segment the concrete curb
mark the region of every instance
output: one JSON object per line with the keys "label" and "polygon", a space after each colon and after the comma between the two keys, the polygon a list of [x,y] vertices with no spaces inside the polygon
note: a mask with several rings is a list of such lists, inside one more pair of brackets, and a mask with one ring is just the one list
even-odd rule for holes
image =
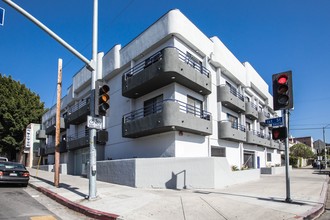
{"label": "concrete curb", "polygon": [[329,182],[329,178],[328,176],[326,180],[323,184],[322,190],[321,193],[319,203],[321,203],[312,209],[303,214],[302,217],[303,220],[311,220],[315,219],[315,218],[320,216],[324,211],[327,199],[328,190],[329,190],[328,186]]}
{"label": "concrete curb", "polygon": [[75,211],[85,215],[92,218],[102,220],[117,220],[119,219],[119,215],[104,212],[89,208],[85,206],[78,204],[67,199],[43,187],[39,187],[29,183],[30,186],[35,189],[41,192],[52,199],[61,204]]}

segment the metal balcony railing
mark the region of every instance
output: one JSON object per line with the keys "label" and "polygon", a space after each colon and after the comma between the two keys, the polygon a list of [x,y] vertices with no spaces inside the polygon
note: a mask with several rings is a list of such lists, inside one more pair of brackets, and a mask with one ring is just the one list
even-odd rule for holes
{"label": "metal balcony railing", "polygon": [[76,133],[69,136],[68,137],[68,141],[73,141],[78,139],[81,138],[89,136],[89,131],[86,129],[85,131],[81,131]]}
{"label": "metal balcony railing", "polygon": [[167,47],[157,52],[151,56],[139,63],[124,73],[126,79],[140,72],[152,64],[162,59],[163,59],[163,50],[167,48],[175,48],[177,51],[179,56],[179,60],[183,62],[192,67],[202,74],[208,77],[209,79],[210,71],[201,64],[193,60],[192,57],[187,56],[185,53],[177,48],[173,47]]}
{"label": "metal balcony railing", "polygon": [[253,109],[258,110],[258,109],[257,105],[251,102],[251,106]]}
{"label": "metal balcony railing", "polygon": [[238,122],[233,122],[229,121],[231,122],[231,127],[234,129],[239,130],[245,132],[246,131],[246,127],[244,125],[240,124],[236,123]]}
{"label": "metal balcony railing", "polygon": [[226,85],[227,86],[230,88],[230,93],[237,97],[241,100],[244,101],[244,95],[243,95],[237,91],[237,89],[233,87]]}
{"label": "metal balcony railing", "polygon": [[86,105],[90,103],[90,98],[88,98],[83,100],[82,100],[78,103],[68,108],[68,114],[75,112]]}
{"label": "metal balcony railing", "polygon": [[270,135],[262,133],[262,132],[254,130],[251,131],[254,133],[252,134],[261,138],[270,140]]}
{"label": "metal balcony railing", "polygon": [[263,111],[265,117],[270,118],[270,113],[268,112]]}
{"label": "metal balcony railing", "polygon": [[211,113],[201,109],[178,100],[172,99],[167,99],[162,101],[161,101],[145,107],[131,112],[124,115],[124,121],[125,123],[139,119],[147,116],[153,114],[157,113],[162,112],[163,108],[163,103],[166,102],[174,102],[179,103],[179,107],[180,111],[188,114],[192,114],[197,117],[202,118],[200,119],[210,120]]}

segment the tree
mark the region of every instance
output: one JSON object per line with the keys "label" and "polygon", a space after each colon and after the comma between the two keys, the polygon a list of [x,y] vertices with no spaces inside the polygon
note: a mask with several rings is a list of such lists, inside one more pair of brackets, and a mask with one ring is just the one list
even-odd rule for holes
{"label": "tree", "polygon": [[293,145],[290,149],[290,156],[306,158],[306,159],[315,157],[314,156],[314,154],[310,147],[304,144],[300,143]]}
{"label": "tree", "polygon": [[11,76],[8,77],[4,76],[0,72],[0,101],[1,99],[0,108],[0,154],[8,154],[15,155],[15,152],[23,150],[24,146],[24,132],[28,124],[33,123],[40,123],[42,115],[45,111],[44,107],[44,103],[40,101],[40,97],[18,81],[13,80]]}

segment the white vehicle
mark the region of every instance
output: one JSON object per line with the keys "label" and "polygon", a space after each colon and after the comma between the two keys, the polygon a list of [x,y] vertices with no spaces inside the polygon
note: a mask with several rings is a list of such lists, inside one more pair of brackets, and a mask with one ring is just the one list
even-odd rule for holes
{"label": "white vehicle", "polygon": [[0,161],[8,161],[8,158],[4,157],[0,157]]}

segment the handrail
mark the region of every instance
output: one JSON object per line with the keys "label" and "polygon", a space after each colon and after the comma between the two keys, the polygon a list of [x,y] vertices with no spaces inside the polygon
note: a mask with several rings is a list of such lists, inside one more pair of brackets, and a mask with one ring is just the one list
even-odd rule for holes
{"label": "handrail", "polygon": [[162,112],[163,108],[163,103],[168,102],[174,102],[179,103],[179,110],[186,113],[196,115],[194,116],[199,117],[206,120],[210,120],[211,113],[207,111],[201,109],[178,100],[174,99],[166,99],[159,102],[157,102],[152,105],[141,108],[126,114],[123,116],[124,120],[124,124],[125,123],[139,119],[143,118],[149,115],[157,113]]}
{"label": "handrail", "polygon": [[244,131],[245,133],[246,129],[245,126],[241,124],[238,124],[238,122],[231,122],[231,127],[237,130]]}
{"label": "handrail", "polygon": [[76,104],[68,108],[68,112],[69,114],[74,112],[85,106],[90,103],[90,98],[85,98],[87,99],[83,99],[81,100]]}
{"label": "handrail", "polygon": [[255,130],[250,130],[254,133],[252,134],[261,138],[270,140],[270,135],[262,133],[262,132]]}
{"label": "handrail", "polygon": [[244,101],[244,95],[238,92],[237,89],[226,84],[224,86],[228,87],[230,91],[231,95],[232,94],[236,97],[243,101]]}
{"label": "handrail", "polygon": [[125,80],[135,75],[159,60],[163,59],[163,51],[168,48],[173,48],[177,50],[179,59],[181,61],[192,67],[202,74],[208,77],[209,79],[210,72],[207,68],[193,60],[192,58],[187,56],[184,52],[179,49],[175,47],[166,47],[152,55],[146,59],[140,62],[136,65],[125,72],[122,74],[125,76]]}
{"label": "handrail", "polygon": [[256,110],[258,110],[258,108],[256,104],[251,102],[251,107]]}
{"label": "handrail", "polygon": [[89,136],[89,131],[90,130],[86,129],[83,131],[77,132],[69,136],[68,137],[68,141],[72,141],[80,138],[87,137]]}

